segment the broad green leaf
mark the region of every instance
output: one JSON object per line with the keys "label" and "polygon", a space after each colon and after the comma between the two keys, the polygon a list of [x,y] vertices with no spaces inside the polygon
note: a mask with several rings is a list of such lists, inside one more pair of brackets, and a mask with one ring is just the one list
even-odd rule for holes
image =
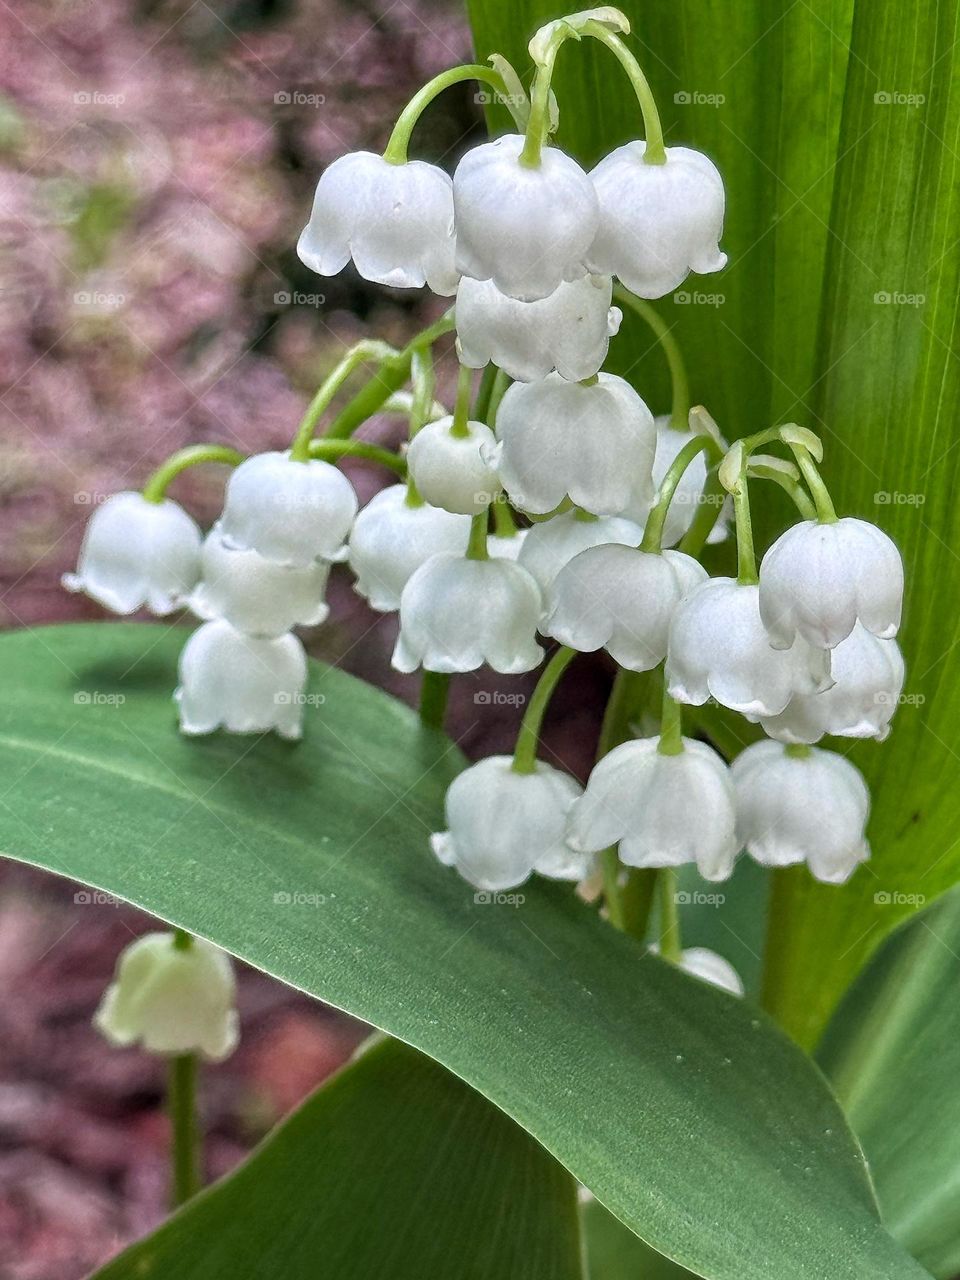
{"label": "broad green leaf", "polygon": [[239,1169],[203,1194],[147,1238],[133,1245],[97,1273],[95,1280],[213,1280],[223,1276],[235,1280],[314,1280],[321,1275],[343,1280],[417,1280],[442,1276],[451,1280],[578,1280],[582,1273],[575,1183],[532,1139],[482,1097],[433,1062],[394,1040],[370,1047],[272,1133]]}
{"label": "broad green leaf", "polygon": [[900,928],[885,944],[845,997],[829,1026],[819,1055],[865,1148],[887,1227],[933,1274],[946,1280],[960,1272],[960,1090],[960,889],[954,889],[939,902]]}
{"label": "broad green leaf", "polygon": [[[957,6],[921,6],[908,13],[887,3],[857,5],[832,215],[815,421],[828,445],[824,473],[847,511],[877,521],[896,538],[904,553],[908,594],[901,638],[907,662],[906,700],[894,719],[892,737],[882,746],[864,745],[852,753],[873,789],[872,861],[841,889],[816,885],[803,873],[782,873],[774,898],[769,1007],[804,1044],[813,1043],[840,995],[884,935],[923,900],[929,902],[960,878],[958,757],[954,743],[960,706],[960,578],[956,409],[960,392],[957,319],[960,266],[956,232],[960,223],[960,32]],[[908,95],[925,99],[911,106]]]}
{"label": "broad green leaf", "polygon": [[743,1003],[680,973],[604,923],[564,885],[530,883],[513,905],[474,895],[453,872],[442,870],[427,849],[427,836],[440,820],[443,786],[459,758],[442,736],[421,731],[411,711],[336,670],[315,667],[307,705],[307,735],[303,745],[216,736],[193,742],[177,735],[170,698],[179,635],[175,629],[114,624],[41,629],[0,639],[0,766],[8,786],[0,814],[0,846],[14,856],[107,890],[220,945],[283,981],[353,1013],[429,1054],[480,1091],[542,1143],[614,1213],[658,1250],[710,1279],[873,1280],[923,1274],[880,1227],[862,1157],[831,1094],[806,1057],[770,1022]]}

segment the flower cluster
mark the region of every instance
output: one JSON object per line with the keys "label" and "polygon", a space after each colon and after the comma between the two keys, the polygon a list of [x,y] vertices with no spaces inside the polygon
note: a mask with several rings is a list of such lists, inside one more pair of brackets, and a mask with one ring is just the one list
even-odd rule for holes
{"label": "flower cluster", "polygon": [[[513,93],[518,130],[468,151],[451,178],[435,166],[406,158],[417,115],[442,88],[466,77],[487,79],[500,94],[519,83],[509,65],[455,68],[425,87],[402,114],[383,155],[344,155],[323,173],[298,251],[308,266],[325,275],[352,263],[369,280],[456,296],[452,311],[400,352],[369,342],[348,353],[318,391],[289,449],[242,460],[230,478],[222,517],[204,540],[190,518],[164,496],[170,478],[210,452],[175,458],[139,494],[119,494],[93,516],[73,585],[122,613],[144,605],[162,613],[186,603],[204,622],[184,649],[178,696],[182,730],[300,733],[307,662],[292,628],[322,623],[330,564],[346,559],[373,609],[399,614],[393,665],[402,672],[422,670],[425,692],[435,704],[447,676],[487,665],[506,676],[529,672],[557,645],[525,713],[514,753],[481,760],[460,774],[446,796],[446,830],[433,836],[433,853],[481,891],[509,890],[533,875],[580,882],[600,866],[611,917],[625,868],[662,872],[692,863],[707,881],[728,878],[741,851],[770,867],[805,862],[820,881],[843,882],[866,856],[867,784],[844,755],[815,746],[823,736],[884,738],[905,674],[896,640],[904,582],[899,552],[882,531],[858,518],[837,517],[820,472],[820,439],[794,424],[770,428],[728,446],[704,408],[690,408],[683,365],[673,339],[647,301],[677,288],[689,271],[720,270],[724,187],[714,164],[694,150],[664,146],[649,86],[620,36],[629,28],[617,11],[604,8],[550,23],[530,41],[536,72],[529,102]],[[588,36],[601,41],[623,64],[640,100],[646,138],[618,148],[588,173],[549,140],[556,118],[549,80],[562,43]],[[600,650],[619,667],[600,757],[585,786],[537,756],[541,724],[552,691],[576,653]],[[630,382],[601,368],[622,316],[613,299],[647,318],[665,349],[674,379],[672,412],[656,418]],[[765,733],[730,764],[710,743],[683,731],[682,709],[711,702],[741,715]],[[750,485],[777,481],[803,517],[770,547],[757,569],[751,532]],[[385,403],[409,411],[410,441],[404,457],[349,439],[353,426]],[[333,461],[351,453],[387,461],[401,477],[358,512],[355,492]],[[360,394],[365,413],[342,412],[317,439],[315,428],[348,374],[366,359],[378,362],[383,395]],[[453,411],[435,401],[432,343],[455,327],[460,372]],[[726,538],[733,511],[737,574],[711,578],[699,560],[706,544]],[[648,705],[651,689],[663,700],[659,730],[632,738],[630,717]],[[407,399],[387,400],[390,381],[413,384]],[[759,452],[766,445],[786,447],[790,459]]]}

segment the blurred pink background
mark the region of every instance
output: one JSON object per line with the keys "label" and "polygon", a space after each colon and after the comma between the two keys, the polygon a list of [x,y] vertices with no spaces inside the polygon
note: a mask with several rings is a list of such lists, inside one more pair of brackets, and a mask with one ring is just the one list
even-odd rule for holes
{"label": "blurred pink background", "polygon": [[[95,605],[60,589],[60,575],[74,564],[85,520],[94,504],[115,490],[140,486],[155,463],[188,442],[217,440],[250,451],[286,444],[310,395],[343,346],[370,332],[399,343],[443,309],[439,300],[370,286],[349,269],[333,281],[311,276],[294,249],[320,169],[347,149],[381,147],[401,106],[422,81],[471,54],[460,7],[437,0],[235,1],[21,0],[0,7],[0,413],[1,625],[9,628],[104,615]],[[6,1280],[74,1280],[161,1220],[166,1204],[167,1134],[162,1109],[163,1065],[135,1051],[110,1051],[89,1024],[120,949],[150,922],[122,905],[76,905],[73,886],[7,863],[0,871],[0,1271]],[[227,1064],[207,1072],[203,1089],[210,1175],[228,1170],[274,1122],[347,1057],[365,1029],[252,971],[241,972],[242,1047]],[[312,651],[412,699],[417,682],[388,672],[395,625],[368,612],[339,570],[332,585],[333,621],[307,640]],[[562,694],[550,718],[553,747],[581,772],[596,735],[594,708],[609,677],[601,665],[584,664],[575,694]],[[417,131],[416,153],[451,167],[470,137],[483,129],[472,85],[450,90]],[[469,754],[510,745],[516,708],[476,705],[469,679],[453,695],[453,730]],[[205,523],[217,515],[223,478],[214,467],[179,479],[174,493]],[[349,468],[363,500],[388,479],[375,467]],[[372,438],[399,439],[405,424],[381,418],[362,430]],[[451,386],[449,350],[440,388]]]}

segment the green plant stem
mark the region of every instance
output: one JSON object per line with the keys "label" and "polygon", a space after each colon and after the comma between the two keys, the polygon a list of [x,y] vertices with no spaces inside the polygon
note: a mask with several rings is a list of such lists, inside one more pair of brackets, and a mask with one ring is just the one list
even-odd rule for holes
{"label": "green plant stem", "polygon": [[419,712],[420,721],[423,726],[432,729],[443,730],[450,687],[450,676],[446,673],[435,672],[424,669],[422,674],[420,691]]}
{"label": "green plant stem", "polygon": [[470,405],[472,392],[473,370],[462,364],[459,369],[457,390],[452,424],[450,428],[451,435],[462,438],[469,437]]}
{"label": "green plant stem", "polygon": [[465,558],[480,561],[489,559],[487,546],[488,526],[488,508],[472,517],[469,539]]}
{"label": "green plant stem", "polygon": [[312,399],[299,425],[290,450],[291,459],[306,462],[310,456],[310,445],[319,420],[337,392],[350,375],[360,364],[373,360],[381,363],[396,356],[397,352],[386,343],[371,339],[359,342],[346,353],[324,380]]}
{"label": "green plant stem", "polygon": [[808,493],[796,480],[785,474],[772,470],[766,470],[762,472],[754,472],[751,468],[750,476],[771,481],[779,485],[794,503],[802,517],[806,520],[815,520],[817,516],[816,508]]}
{"label": "green plant stem", "polygon": [[660,936],[659,940],[660,954],[667,960],[675,964],[679,963],[682,957],[681,932],[676,898],[677,890],[677,881],[675,869],[668,867],[661,867],[657,874],[658,893],[660,910]]}
{"label": "green plant stem", "polygon": [[680,705],[670,696],[665,687],[663,695],[660,737],[658,748],[659,753],[665,755],[677,755],[682,753],[684,749],[682,735],[682,713]]}
{"label": "green plant stem", "polygon": [[813,459],[808,450],[799,445],[790,444],[801,472],[810,490],[815,505],[816,517],[819,523],[829,524],[837,522],[837,515],[825,484]]}
{"label": "green plant stem", "polygon": [[726,494],[715,467],[708,472],[694,518],[678,544],[677,549],[694,558],[699,558],[721,513]]}
{"label": "green plant stem", "polygon": [[415,336],[407,345],[394,355],[383,361],[373,378],[347,403],[333,419],[323,437],[327,439],[347,438],[363,423],[379,411],[392,394],[398,391],[410,376],[412,362],[415,352],[429,347],[439,338],[451,332],[455,326],[452,308],[438,320]]}
{"label": "green plant stem", "polygon": [[747,456],[744,452],[741,462],[740,473],[732,490],[736,527],[738,568],[737,581],[742,585],[755,585],[758,581],[758,577],[753,538],[747,472]]}
{"label": "green plant stem", "polygon": [[487,84],[503,99],[509,98],[509,91],[503,76],[491,67],[481,64],[464,64],[442,72],[418,90],[402,111],[393,129],[382,157],[390,163],[401,164],[407,161],[409,143],[413,130],[423,112],[437,96],[450,87],[467,80],[474,80]]}
{"label": "green plant stem", "polygon": [[483,370],[474,403],[472,414],[473,420],[487,424],[493,394],[499,372],[498,367],[492,363],[488,363]]}
{"label": "green plant stem", "polygon": [[670,423],[671,428],[681,432],[689,429],[689,412],[691,405],[688,376],[680,348],[671,329],[652,305],[639,297],[618,282],[614,287],[614,299],[627,307],[644,320],[653,332],[666,358],[670,372],[672,397]]}
{"label": "green plant stem", "polygon": [[588,22],[583,26],[583,33],[591,36],[607,47],[616,57],[625,71],[635,92],[643,116],[645,143],[644,162],[648,164],[664,164],[666,159],[661,122],[652,90],[636,58],[619,36],[600,23]]}
{"label": "green plant stem", "polygon": [[703,435],[686,442],[671,463],[660,486],[656,501],[647,518],[640,547],[644,552],[658,553],[661,549],[664,526],[672,499],[686,469],[701,452],[718,459],[722,456],[722,450],[710,436]]}
{"label": "green plant stem", "polygon": [[[171,1205],[176,1209],[195,1195],[200,1187],[200,1137],[197,1116],[197,1089],[198,1063],[196,1054],[191,1052],[174,1056],[169,1060],[168,1071],[167,1103],[171,1129]],[[193,938],[186,930],[175,928],[172,945],[177,950],[188,951],[193,945]]]}
{"label": "green plant stem", "polygon": [[535,772],[537,753],[544,715],[558,683],[577,651],[562,645],[551,657],[540,677],[524,713],[516,741],[512,766],[512,770],[523,775]]}
{"label": "green plant stem", "polygon": [[487,415],[484,420],[491,429],[495,430],[497,415],[500,404],[511,383],[511,379],[502,369],[498,369],[487,411]]}
{"label": "green plant stem", "polygon": [[194,444],[177,451],[162,463],[149,477],[142,491],[144,499],[157,505],[164,500],[168,486],[181,472],[192,466],[209,462],[235,466],[244,461],[245,455],[230,447],[211,444]]}
{"label": "green plant stem", "polygon": [[396,472],[401,478],[407,475],[407,467],[405,459],[393,451],[366,441],[351,440],[331,440],[324,437],[310,442],[308,455],[311,459],[334,460],[344,457],[353,457],[375,462]]}
{"label": "green plant stem", "polygon": [[531,107],[526,129],[524,145],[519,157],[519,163],[526,168],[538,168],[541,163],[542,148],[548,133],[550,88],[557,55],[561,46],[570,35],[570,31],[560,27],[550,37],[542,60],[537,66],[531,94]]}
{"label": "green plant stem", "polygon": [[501,496],[492,503],[494,530],[496,536],[500,538],[516,537],[519,531],[511,508],[505,497]]}
{"label": "green plant stem", "polygon": [[787,756],[799,759],[806,759],[810,757],[812,752],[811,746],[807,744],[797,743],[791,743],[785,745],[784,751]]}

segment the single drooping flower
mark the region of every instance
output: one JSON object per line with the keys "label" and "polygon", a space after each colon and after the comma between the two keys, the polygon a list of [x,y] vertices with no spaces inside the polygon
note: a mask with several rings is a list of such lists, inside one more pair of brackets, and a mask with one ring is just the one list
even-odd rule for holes
{"label": "single drooping flower", "polygon": [[874,738],[881,742],[888,736],[890,722],[899,702],[905,675],[903,658],[896,639],[879,639],[858,623],[851,634],[831,651],[832,687],[819,693],[794,696],[779,716],[759,718],[767,736],[786,743],[813,744],[826,734],[855,738]]}
{"label": "single drooping flower", "polygon": [[515,507],[536,515],[553,511],[567,497],[576,505],[595,515],[619,515],[631,502],[650,503],[653,497],[652,469],[656,443],[654,420],[645,403],[627,382],[616,375],[601,373],[595,383],[585,385],[569,382],[555,373],[535,383],[514,383],[504,395],[496,417],[496,435],[503,445],[498,468],[503,485]]}
{"label": "single drooping flower", "polygon": [[794,525],[772,544],[763,558],[760,569],[760,612],[774,646],[787,649],[798,634],[814,646],[830,650],[851,634],[858,620],[871,633],[888,640],[897,634],[901,618],[903,591],[903,567],[900,553],[891,539],[872,523],[847,517],[827,523],[808,520]]}
{"label": "single drooping flower", "polygon": [[465,275],[458,288],[456,304],[458,351],[462,365],[480,369],[492,361],[513,379],[532,383],[555,371],[563,378],[580,382],[597,374],[606,358],[610,338],[618,332],[622,316],[619,309],[611,306],[612,282],[610,277],[587,276],[575,281],[561,283],[550,296],[534,302],[521,302],[500,292],[492,281],[479,281]]}
{"label": "single drooping flower", "polygon": [[389,613],[398,610],[402,591],[412,574],[434,554],[463,554],[467,547],[470,529],[470,516],[448,512],[421,500],[408,501],[409,491],[405,484],[395,484],[380,490],[359,513],[350,533],[349,544],[349,564],[356,576],[355,589],[376,610]]}
{"label": "single drooping flower", "polygon": [[820,692],[831,684],[829,652],[812,647],[799,637],[789,650],[773,649],[760,617],[757,585],[742,584],[729,577],[710,578],[690,592],[676,610],[670,628],[665,674],[669,695],[683,704],[702,705],[711,697],[726,707],[752,717],[779,715],[795,695]]}
{"label": "single drooping flower", "polygon": [[456,268],[464,275],[483,281],[490,280],[501,292],[521,301],[537,301],[553,293],[562,282],[577,279],[585,274],[584,257],[593,242],[598,227],[598,206],[593,184],[577,163],[557,147],[544,147],[539,165],[527,166],[519,160],[526,140],[520,135],[509,134],[469,150],[456,168],[453,181],[456,234]]}
{"label": "single drooping flower", "polygon": [[298,461],[286,453],[268,452],[246,459],[229,477],[220,524],[220,533],[226,546],[256,550],[262,556],[286,564],[305,566],[320,558],[331,562],[346,558],[346,539],[358,508],[356,493],[347,477],[333,465],[321,460]]}
{"label": "single drooping flower", "polygon": [[162,1055],[197,1053],[212,1062],[222,1061],[232,1053],[238,1042],[238,1021],[235,1006],[235,980],[230,956],[203,939],[191,938],[187,946],[180,945],[172,932],[158,931],[145,934],[125,948],[118,960],[114,980],[107,989],[94,1016],[94,1025],[114,1047],[127,1047],[139,1043],[146,1052]]}
{"label": "single drooping flower", "polygon": [[95,510],[85,530],[76,573],[63,575],[62,583],[68,591],[85,593],[116,614],[127,615],[143,607],[160,616],[173,612],[196,583],[200,569],[201,532],[195,521],[176,503],[166,498],[158,503],[147,500],[141,493],[129,491],[114,494]]}
{"label": "single drooping flower", "polygon": [[739,847],[735,833],[734,793],[730,773],[721,757],[705,743],[683,738],[683,750],[675,754],[662,753],[658,737],[627,741],[604,756],[593,769],[582,797],[574,802],[569,814],[567,841],[577,851],[598,852],[618,843],[620,861],[635,867],[673,867],[694,862],[705,880],[723,880],[730,876]]}
{"label": "single drooping flower", "polygon": [[330,611],[324,599],[330,567],[328,562],[319,560],[307,565],[290,565],[267,559],[254,550],[238,550],[225,544],[219,526],[215,525],[204,542],[201,554],[201,580],[185,602],[198,617],[205,620],[222,619],[238,630],[256,636],[279,637],[297,625],[314,626],[325,621]]}
{"label": "single drooping flower", "polygon": [[761,865],[779,867],[806,862],[815,878],[828,883],[844,883],[870,852],[865,833],[870,804],[869,791],[860,771],[841,755],[814,747],[796,749],[768,739],[749,745],[735,760],[731,768],[736,794],[738,835],[742,846]]}
{"label": "single drooping flower", "polygon": [[518,674],[536,668],[544,654],[535,637],[541,609],[541,595],[535,580],[514,562],[503,558],[480,560],[450,555],[435,555],[415,571],[404,588],[400,604],[400,630],[392,658],[394,668],[409,673],[420,667],[442,673],[473,671],[485,663],[502,674]]}
{"label": "single drooping flower", "polygon": [[199,735],[222,729],[234,733],[261,733],[274,730],[281,736],[298,740],[302,735],[302,720],[307,671],[306,656],[301,642],[291,633],[275,638],[249,636],[237,630],[224,620],[206,622],[190,637],[182,652],[179,665],[180,685],[174,696],[179,704],[180,726],[184,734]]}
{"label": "single drooping flower", "polygon": [[612,544],[638,547],[642,538],[642,527],[623,517],[589,517],[575,511],[567,511],[534,525],[527,531],[518,561],[537,581],[546,598],[547,591],[565,565],[581,552],[591,547]]}
{"label": "single drooping flower", "polygon": [[[666,515],[661,541],[663,547],[674,547],[688,530],[703,501],[720,502],[721,510],[707,540],[711,544],[722,542],[728,535],[730,500],[721,495],[709,494],[704,499],[704,487],[707,476],[706,458],[701,452],[688,464],[677,486]],[[653,485],[658,489],[671,465],[683,447],[698,437],[694,431],[674,429],[669,415],[660,415],[655,420],[657,439],[653,468]],[[648,515],[651,503],[624,512],[631,518],[642,524]]]}
{"label": "single drooping flower", "polygon": [[453,430],[454,417],[448,416],[427,424],[419,430],[410,443],[407,456],[409,473],[420,495],[434,506],[453,513],[475,515],[486,509],[502,489],[495,465],[498,451],[494,435],[490,428],[481,422],[467,421],[461,429]]}
{"label": "single drooping flower", "polygon": [[705,155],[684,147],[666,147],[666,162],[657,165],[644,162],[646,143],[637,140],[613,150],[590,173],[599,201],[599,229],[586,259],[591,272],[616,275],[636,295],[653,300],[677,289],[691,270],[701,274],[719,271],[728,260],[718,245],[724,217],[724,186],[718,170]]}
{"label": "single drooping flower", "polygon": [[571,849],[564,840],[566,817],[572,803],[583,790],[571,776],[538,760],[532,773],[515,772],[511,756],[492,756],[479,761],[457,776],[446,794],[445,813],[448,829],[431,837],[431,849],[444,865],[452,866],[478,890],[497,892],[521,885],[534,871],[551,878],[577,881],[585,878],[593,859]]}
{"label": "single drooping flower", "polygon": [[698,561],[677,551],[650,553],[616,543],[588,548],[574,557],[557,575],[547,593],[542,632],[579,651],[588,652],[604,647],[622,667],[637,671],[651,670],[665,659],[671,620],[682,599],[708,576]]}
{"label": "single drooping flower", "polygon": [[[680,958],[676,963],[678,968],[692,976],[737,996],[743,996],[745,992],[744,984],[738,972],[730,962],[713,950],[702,947],[691,947],[682,949]],[[649,949],[656,954],[660,954],[660,947],[654,943]]]}
{"label": "single drooping flower", "polygon": [[311,216],[299,239],[297,250],[302,262],[322,276],[336,275],[352,258],[361,277],[380,284],[403,288],[427,286],[434,292],[446,296],[456,292],[458,277],[454,264],[453,203],[451,178],[436,166],[419,161],[393,163],[376,154],[362,151],[339,156],[322,174],[316,190]]}

